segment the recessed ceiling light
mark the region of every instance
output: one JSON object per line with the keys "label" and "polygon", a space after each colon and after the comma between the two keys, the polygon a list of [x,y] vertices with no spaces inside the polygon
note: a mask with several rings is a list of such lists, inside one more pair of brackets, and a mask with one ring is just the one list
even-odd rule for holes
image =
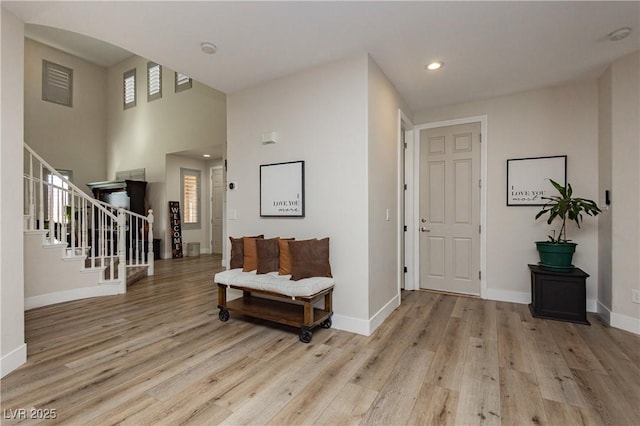
{"label": "recessed ceiling light", "polygon": [[202,42],[200,46],[203,53],[213,55],[211,54],[215,54],[217,50],[216,46],[212,43],[208,42]]}
{"label": "recessed ceiling light", "polygon": [[442,61],[434,61],[425,66],[426,69],[431,71],[440,69],[441,68],[445,65],[444,64]]}
{"label": "recessed ceiling light", "polygon": [[209,154],[203,154],[203,157],[205,158],[209,158],[212,156]]}
{"label": "recessed ceiling light", "polygon": [[627,37],[631,32],[631,28],[629,27],[622,27],[608,34],[608,39],[611,41],[618,41],[623,39]]}

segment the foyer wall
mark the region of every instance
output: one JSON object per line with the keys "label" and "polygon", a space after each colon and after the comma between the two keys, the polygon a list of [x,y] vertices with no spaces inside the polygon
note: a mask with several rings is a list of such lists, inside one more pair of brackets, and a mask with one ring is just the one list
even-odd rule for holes
{"label": "foyer wall", "polygon": [[[506,160],[512,158],[563,155],[568,155],[568,180],[573,186],[575,193],[598,201],[598,89],[596,80],[587,80],[485,100],[418,111],[414,115],[415,124],[419,124],[487,114],[487,146],[488,150],[487,181],[487,270],[482,272],[487,284],[487,298],[528,303],[530,299],[530,279],[527,264],[539,261],[533,241],[544,240],[554,226],[548,226],[544,220],[534,221],[535,214],[540,210],[536,207],[506,207]],[[590,274],[587,283],[588,308],[595,311],[598,283],[598,218],[587,217],[581,230],[569,226],[568,237],[579,244],[573,263]]]}
{"label": "foyer wall", "polygon": [[399,158],[400,143],[398,139],[400,131],[399,109],[407,116],[411,115],[410,110],[386,76],[370,56],[368,59],[368,157],[367,161],[369,202],[369,315],[373,316],[390,303],[399,305],[400,268],[398,252],[399,248],[399,232],[400,224],[398,211],[399,197]]}
{"label": "foyer wall", "polygon": [[23,213],[18,206],[23,206],[23,192],[15,188],[22,180],[24,125],[23,115],[24,103],[24,24],[14,15],[0,6],[0,37],[1,61],[0,70],[1,98],[0,129],[0,272],[0,377],[4,376],[26,362],[27,350],[24,331],[24,292]]}
{"label": "foyer wall", "polygon": [[611,159],[612,203],[611,207],[612,223],[612,313],[611,324],[640,334],[640,305],[632,303],[632,290],[640,290],[640,283],[637,279],[640,275],[640,230],[640,200],[638,196],[640,185],[640,118],[640,53],[637,51],[614,62],[611,66]]}
{"label": "foyer wall", "polygon": [[[25,142],[29,145],[52,166],[58,169],[73,170],[72,182],[87,194],[92,195],[86,183],[105,180],[106,172],[105,162],[107,126],[106,107],[107,103],[105,82],[107,73],[106,69],[69,54],[29,39],[25,39],[25,84],[24,88],[25,104],[24,114],[25,128]],[[73,69],[73,107],[64,106],[42,100],[42,59]]]}
{"label": "foyer wall", "polygon": [[[367,94],[368,57],[365,53],[357,56],[323,65],[247,89],[229,94],[227,99],[228,145],[227,149],[228,159],[227,181],[237,183],[237,188],[227,192],[227,217],[228,235],[236,237],[264,233],[266,237],[280,236],[301,238],[330,237],[330,258],[333,274],[337,281],[334,293],[334,327],[368,333],[369,307],[368,199]],[[259,165],[278,162],[305,160],[305,218],[261,218],[259,210]],[[276,131],[279,136],[278,144],[261,145],[261,133]]]}

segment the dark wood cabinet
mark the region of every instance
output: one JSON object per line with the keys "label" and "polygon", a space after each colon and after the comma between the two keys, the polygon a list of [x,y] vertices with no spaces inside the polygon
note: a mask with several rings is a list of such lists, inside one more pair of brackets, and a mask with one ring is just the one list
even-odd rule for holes
{"label": "dark wood cabinet", "polygon": [[572,322],[589,325],[586,315],[586,279],[589,275],[577,267],[571,272],[555,272],[546,270],[537,265],[528,265],[531,272],[531,292],[532,302],[529,306],[531,312],[534,317]]}
{"label": "dark wood cabinet", "polygon": [[124,208],[140,215],[146,216],[145,205],[145,199],[147,182],[135,180],[123,180],[119,181],[109,181],[89,183],[87,185],[92,191],[95,198],[115,206]]}

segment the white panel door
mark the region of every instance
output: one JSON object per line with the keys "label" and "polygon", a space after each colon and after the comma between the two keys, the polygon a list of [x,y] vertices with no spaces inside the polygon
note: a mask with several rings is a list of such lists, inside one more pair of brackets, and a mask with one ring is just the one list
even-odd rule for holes
{"label": "white panel door", "polygon": [[420,135],[420,277],[420,287],[426,289],[476,295],[480,294],[480,156],[480,122],[421,130]]}

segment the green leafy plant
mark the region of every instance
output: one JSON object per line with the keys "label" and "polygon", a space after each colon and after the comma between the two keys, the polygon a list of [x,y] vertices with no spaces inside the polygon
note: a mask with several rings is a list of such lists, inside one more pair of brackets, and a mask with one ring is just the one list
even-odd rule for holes
{"label": "green leafy plant", "polygon": [[549,216],[546,223],[550,224],[557,218],[562,219],[562,224],[556,239],[554,230],[554,235],[549,235],[549,238],[552,243],[565,243],[569,241],[566,236],[566,223],[567,219],[574,221],[579,229],[583,218],[583,213],[592,216],[596,216],[602,211],[593,200],[573,197],[573,190],[569,183],[565,188],[553,180],[549,179],[553,186],[558,191],[559,195],[541,198],[547,200],[542,209],[535,217],[536,220],[547,213]]}

